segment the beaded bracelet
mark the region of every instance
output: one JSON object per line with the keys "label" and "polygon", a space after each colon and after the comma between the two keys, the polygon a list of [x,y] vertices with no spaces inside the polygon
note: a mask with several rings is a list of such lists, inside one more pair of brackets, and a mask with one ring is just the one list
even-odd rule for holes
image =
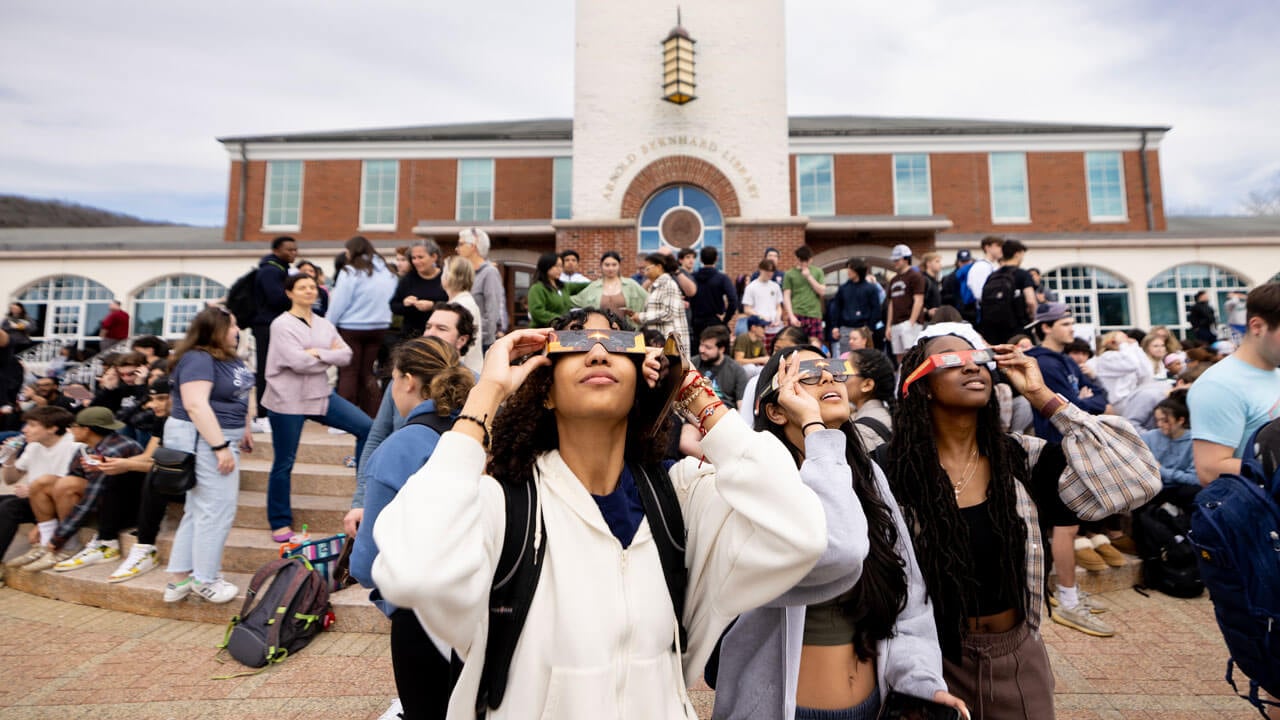
{"label": "beaded bracelet", "polygon": [[491,440],[490,432],[485,419],[477,418],[473,416],[464,414],[459,414],[456,418],[454,422],[464,420],[474,423],[479,426],[483,432],[482,447],[487,453],[490,450]]}

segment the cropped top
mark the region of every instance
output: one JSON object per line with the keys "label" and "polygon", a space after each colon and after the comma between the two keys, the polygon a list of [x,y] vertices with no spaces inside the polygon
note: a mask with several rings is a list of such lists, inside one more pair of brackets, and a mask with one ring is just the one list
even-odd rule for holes
{"label": "cropped top", "polygon": [[976,585],[966,603],[972,616],[981,617],[998,614],[1016,606],[1012,599],[1001,597],[1000,567],[995,559],[999,557],[1002,550],[994,531],[988,501],[980,504],[959,509],[967,527],[972,573]]}
{"label": "cropped top", "polygon": [[851,590],[835,598],[816,604],[807,606],[803,634],[803,645],[834,646],[852,644],[855,629],[852,621],[843,611],[843,604],[847,602],[852,594]]}

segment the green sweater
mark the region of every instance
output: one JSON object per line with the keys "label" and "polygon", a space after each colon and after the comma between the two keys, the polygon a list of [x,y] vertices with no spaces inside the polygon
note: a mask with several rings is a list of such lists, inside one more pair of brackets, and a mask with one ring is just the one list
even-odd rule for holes
{"label": "green sweater", "polygon": [[571,308],[571,297],[587,287],[590,283],[564,283],[559,290],[555,290],[543,283],[539,282],[534,284],[529,288],[528,297],[528,304],[531,321],[531,327],[538,328],[550,326],[554,320],[565,314]]}

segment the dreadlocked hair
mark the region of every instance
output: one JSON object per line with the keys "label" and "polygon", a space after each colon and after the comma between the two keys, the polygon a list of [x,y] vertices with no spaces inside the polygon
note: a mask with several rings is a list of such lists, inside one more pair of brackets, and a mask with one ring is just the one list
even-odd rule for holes
{"label": "dreadlocked hair", "polygon": [[[488,473],[501,483],[516,484],[533,481],[533,469],[536,458],[544,453],[558,448],[560,443],[554,412],[543,404],[551,390],[553,379],[553,366],[546,366],[533,371],[520,386],[501,406],[494,418],[491,431],[492,456],[488,465]],[[624,460],[631,465],[655,465],[661,461],[669,434],[670,416],[664,418],[657,432],[645,433],[645,427],[652,425],[653,415],[666,404],[645,383],[642,372],[643,356],[632,356],[636,365],[636,396],[628,417]],[[552,328],[558,330],[581,330],[591,314],[604,317],[613,329],[630,330],[631,326],[610,311],[596,308],[582,308],[573,310],[553,322]]]}
{"label": "dreadlocked hair", "polygon": [[[993,391],[986,405],[978,411],[977,440],[979,453],[989,459],[990,475],[987,504],[995,535],[1003,551],[994,558],[971,557],[968,526],[960,513],[951,483],[939,461],[928,398],[927,383],[916,383],[916,392],[900,398],[893,414],[894,433],[889,444],[885,468],[890,485],[912,533],[915,551],[934,611],[943,656],[959,660],[961,640],[968,634],[967,618],[977,615],[977,607],[971,607],[978,593],[974,570],[975,562],[997,562],[1000,570],[999,597],[1011,599],[1016,610],[1025,611],[1029,603],[1025,564],[1027,527],[1017,512],[1016,484],[1029,482],[1029,468],[1011,452],[1009,439],[1001,432],[997,399]],[[900,366],[907,369],[917,367],[927,359],[927,339],[923,339],[906,353]]]}
{"label": "dreadlocked hair", "polygon": [[[898,532],[888,505],[878,490],[871,461],[863,449],[853,424],[848,419],[838,428],[845,436],[846,461],[852,472],[852,489],[860,503],[867,520],[870,551],[863,565],[861,576],[851,591],[840,598],[840,610],[854,625],[853,646],[859,659],[865,661],[876,658],[876,642],[892,637],[897,617],[906,607],[907,589],[904,559],[897,554]],[[769,420],[763,407],[776,403],[776,395],[767,390],[761,396],[761,407],[756,416],[755,430],[769,432],[779,439],[788,450],[797,466],[801,464],[801,451],[786,438],[784,427]],[[760,374],[759,387],[767,388],[782,363],[792,354],[802,351],[822,352],[812,346],[804,345],[776,351]]]}

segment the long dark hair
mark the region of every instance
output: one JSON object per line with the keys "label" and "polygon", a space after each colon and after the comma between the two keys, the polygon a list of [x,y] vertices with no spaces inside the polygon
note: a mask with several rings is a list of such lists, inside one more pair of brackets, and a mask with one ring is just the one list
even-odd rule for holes
{"label": "long dark hair", "polygon": [[850,352],[849,358],[853,363],[860,377],[874,382],[873,398],[882,402],[891,412],[895,404],[895,394],[894,369],[884,353],[874,348],[866,348]]}
{"label": "long dark hair", "polygon": [[225,361],[234,359],[236,348],[228,343],[226,339],[228,330],[235,320],[229,310],[221,306],[210,306],[199,312],[193,318],[183,339],[179,341],[168,361],[168,367],[171,374],[187,351],[198,350],[207,352],[216,360]]}
{"label": "long dark hair", "polygon": [[[491,445],[493,454],[488,467],[489,474],[500,482],[515,484],[532,480],[534,463],[539,455],[559,447],[560,441],[554,414],[544,403],[551,390],[553,378],[552,365],[534,370],[513,394],[503,404],[493,420]],[[662,398],[648,388],[642,373],[643,356],[631,356],[636,364],[636,396],[629,413],[624,458],[628,464],[652,465],[661,461],[666,447],[670,417],[664,418],[658,432],[646,433],[653,425],[654,416],[663,405]],[[582,329],[590,315],[603,316],[614,329],[631,330],[630,325],[610,311],[596,308],[573,309],[552,323],[553,330]]]}
{"label": "long dark hair", "polygon": [[349,256],[347,266],[351,267],[356,272],[361,272],[367,275],[372,275],[374,268],[373,259],[376,253],[375,249],[369,240],[363,236],[356,235],[347,241],[344,246]]}
{"label": "long dark hair", "polygon": [[[993,391],[986,405],[978,410],[977,435],[978,452],[989,459],[990,479],[987,502],[995,536],[1002,550],[995,558],[971,558],[968,527],[955,500],[953,488],[939,460],[926,388],[917,383],[917,391],[900,398],[893,414],[894,433],[889,444],[885,469],[891,488],[912,531],[915,553],[932,602],[941,647],[946,657],[959,658],[961,640],[967,633],[967,618],[977,614],[978,608],[969,606],[978,589],[973,566],[978,562],[998,562],[1000,572],[999,595],[1012,601],[1016,610],[1025,611],[1029,602],[1026,575],[1026,553],[1027,525],[1017,513],[1017,484],[1029,482],[1029,468],[1011,453],[1009,438],[1001,431],[997,398]],[[927,339],[920,340],[902,359],[903,377],[927,358]]]}
{"label": "long dark hair", "polygon": [[553,281],[548,275],[549,271],[560,261],[560,257],[557,253],[549,252],[540,256],[536,264],[535,270],[532,280],[532,284],[540,283],[554,290],[559,290],[561,286],[558,280]]}
{"label": "long dark hair", "polygon": [[[841,603],[841,610],[854,624],[853,646],[858,658],[865,661],[876,657],[876,642],[892,637],[897,617],[906,606],[907,588],[904,559],[897,554],[898,532],[888,505],[880,495],[871,462],[864,451],[851,421],[847,421],[839,428],[845,436],[846,460],[852,471],[852,491],[857,497],[867,518],[870,552],[864,563],[860,578]],[[784,427],[769,420],[764,407],[776,403],[776,397],[767,391],[760,394],[761,403],[755,418],[754,430],[770,432],[786,446],[798,467],[801,462],[801,453],[786,437]],[[808,344],[777,350],[764,367],[758,379],[758,388],[768,388],[781,363],[798,351],[822,352]]]}

